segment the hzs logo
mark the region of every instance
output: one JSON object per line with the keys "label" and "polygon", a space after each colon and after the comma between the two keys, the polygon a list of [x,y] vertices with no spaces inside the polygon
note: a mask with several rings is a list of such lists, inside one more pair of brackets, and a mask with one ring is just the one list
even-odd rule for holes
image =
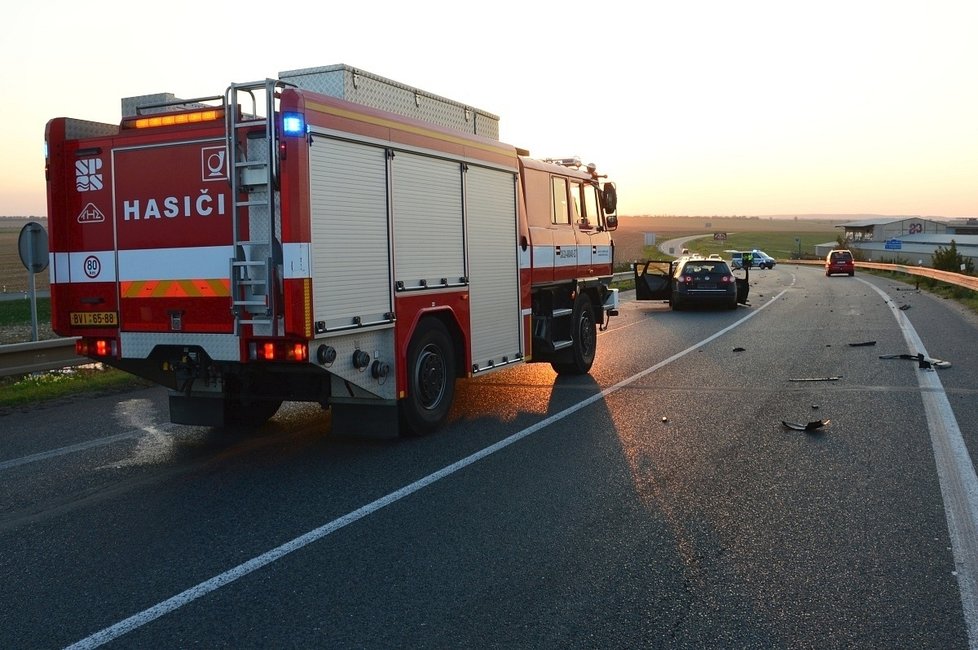
{"label": "hzs logo", "polygon": [[84,192],[101,190],[103,187],[103,181],[101,170],[103,164],[101,159],[96,158],[76,161],[75,165],[76,175],[76,188],[78,192]]}

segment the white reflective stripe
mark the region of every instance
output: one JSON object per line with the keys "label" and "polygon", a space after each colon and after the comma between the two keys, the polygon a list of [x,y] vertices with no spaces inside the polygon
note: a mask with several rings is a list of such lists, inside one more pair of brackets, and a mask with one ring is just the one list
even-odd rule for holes
{"label": "white reflective stripe", "polygon": [[[560,245],[560,255],[555,255],[555,261],[554,266],[558,268],[575,267],[579,265],[581,257],[580,252],[580,247],[576,245]],[[590,254],[590,249],[588,249],[588,257]]]}
{"label": "white reflective stripe", "polygon": [[283,246],[283,275],[285,279],[311,278],[310,249],[311,243],[285,243]]}
{"label": "white reflective stripe", "polygon": [[230,260],[233,255],[233,248],[229,246],[212,246],[208,247],[191,247],[125,250],[119,250],[119,281],[194,279],[207,278],[228,278],[230,271]]}
{"label": "white reflective stripe", "polygon": [[555,250],[553,246],[533,246],[533,254],[534,266],[539,268],[546,267],[552,267],[554,263],[554,254]]}
{"label": "white reflective stripe", "polygon": [[599,260],[604,260],[611,261],[611,245],[598,245],[593,252],[592,258],[592,262],[595,262]]}
{"label": "white reflective stripe", "polygon": [[57,253],[53,252],[49,254],[49,282],[52,284],[65,283],[69,282],[69,254],[62,252]]}

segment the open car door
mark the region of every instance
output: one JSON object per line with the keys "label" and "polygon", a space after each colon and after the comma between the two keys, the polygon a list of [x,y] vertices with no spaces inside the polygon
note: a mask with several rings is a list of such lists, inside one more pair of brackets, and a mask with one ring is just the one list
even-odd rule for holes
{"label": "open car door", "polygon": [[633,263],[636,294],[636,300],[669,300],[672,288],[671,280],[675,262],[669,261],[652,260]]}

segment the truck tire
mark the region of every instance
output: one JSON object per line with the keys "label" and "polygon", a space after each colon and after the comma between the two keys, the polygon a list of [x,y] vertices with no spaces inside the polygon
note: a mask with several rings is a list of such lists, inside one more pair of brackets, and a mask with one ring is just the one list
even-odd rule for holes
{"label": "truck tire", "polygon": [[408,347],[407,366],[407,396],[399,402],[401,421],[404,435],[417,436],[433,432],[443,424],[449,413],[454,397],[456,374],[456,362],[452,340],[444,324],[438,319],[429,317],[422,320],[416,330]]}
{"label": "truck tire", "polygon": [[585,293],[580,293],[575,300],[572,315],[572,345],[570,349],[570,361],[552,362],[552,367],[558,374],[579,375],[588,373],[592,366],[596,352],[597,329],[593,307],[590,299]]}

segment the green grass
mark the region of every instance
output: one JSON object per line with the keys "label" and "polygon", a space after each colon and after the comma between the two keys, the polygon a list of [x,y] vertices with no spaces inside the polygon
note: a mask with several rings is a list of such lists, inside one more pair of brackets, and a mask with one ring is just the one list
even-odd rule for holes
{"label": "green grass", "polygon": [[99,364],[34,374],[23,377],[11,377],[0,379],[0,408],[23,406],[68,396],[124,390],[152,384],[125,372]]}
{"label": "green grass", "polygon": [[[31,303],[29,299],[16,299],[14,300],[6,300],[0,301],[0,326],[5,326],[27,324],[31,324]],[[37,305],[37,312],[38,322],[50,322],[50,299],[45,297],[36,299]]]}
{"label": "green grass", "polygon": [[731,257],[725,250],[747,250],[758,249],[779,260],[794,259],[801,253],[801,258],[816,259],[815,246],[829,242],[834,242],[839,233],[834,231],[825,232],[791,233],[737,233],[728,235],[726,240],[716,241],[709,237],[700,238],[687,242],[690,252],[706,255],[718,252],[725,260]]}

